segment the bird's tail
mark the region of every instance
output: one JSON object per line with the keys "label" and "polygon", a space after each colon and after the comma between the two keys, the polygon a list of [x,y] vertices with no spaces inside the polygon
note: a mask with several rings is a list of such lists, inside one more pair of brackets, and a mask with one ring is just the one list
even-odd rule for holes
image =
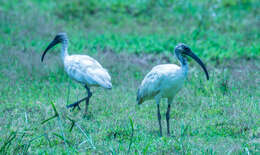
{"label": "bird's tail", "polygon": [[137,104],[139,104],[139,105],[143,103],[143,99],[141,93],[140,92],[140,88],[139,87],[137,93],[137,97],[136,101],[137,99]]}
{"label": "bird's tail", "polygon": [[109,81],[107,81],[107,82],[103,84],[103,87],[107,89],[112,89],[112,83]]}

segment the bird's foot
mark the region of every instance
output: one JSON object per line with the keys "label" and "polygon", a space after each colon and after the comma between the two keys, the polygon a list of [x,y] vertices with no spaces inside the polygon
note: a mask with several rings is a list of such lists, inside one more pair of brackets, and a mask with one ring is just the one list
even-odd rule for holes
{"label": "bird's foot", "polygon": [[87,118],[88,120],[89,115],[88,117],[88,113],[84,113],[83,116],[83,118]]}
{"label": "bird's foot", "polygon": [[68,108],[73,108],[72,111],[73,111],[77,106],[80,111],[81,109],[79,105],[80,102],[76,102],[72,104],[65,106]]}
{"label": "bird's foot", "polygon": [[82,115],[83,118],[87,120],[91,120],[94,116],[93,117],[93,113],[89,112],[85,113]]}

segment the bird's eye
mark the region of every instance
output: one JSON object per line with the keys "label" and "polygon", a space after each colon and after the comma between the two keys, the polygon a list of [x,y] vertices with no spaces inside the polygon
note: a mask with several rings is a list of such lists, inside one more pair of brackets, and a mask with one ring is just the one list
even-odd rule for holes
{"label": "bird's eye", "polygon": [[186,52],[187,51],[190,49],[186,46],[183,46],[183,48]]}

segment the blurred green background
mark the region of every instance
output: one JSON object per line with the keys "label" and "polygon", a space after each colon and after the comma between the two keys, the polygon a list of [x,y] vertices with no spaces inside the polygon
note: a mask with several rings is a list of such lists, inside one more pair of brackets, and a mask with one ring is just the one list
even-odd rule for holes
{"label": "blurred green background", "polygon": [[[219,0],[205,1],[159,0],[131,0],[127,1],[121,0],[113,0],[109,1],[103,0],[97,1],[93,0],[83,1],[85,0],[64,1],[54,2],[49,0],[41,1],[32,0],[28,1],[11,1],[1,0],[1,15],[6,17],[1,21],[1,29],[4,35],[19,35],[22,29],[26,29],[31,32],[23,37],[24,39],[18,42],[23,42],[26,37],[30,37],[35,40],[30,41],[33,46],[41,47],[43,45],[33,44],[40,36],[41,27],[47,27],[50,25],[57,28],[48,29],[49,33],[55,34],[58,31],[66,31],[69,35],[73,45],[70,50],[77,51],[89,48],[89,52],[95,52],[106,49],[110,49],[116,52],[143,53],[154,53],[171,52],[177,43],[183,42],[189,45],[201,56],[208,58],[216,59],[226,57],[230,58],[239,57],[254,57],[260,54],[259,35],[259,1],[255,0]],[[3,35],[1,42],[7,43],[6,37]],[[3,14],[6,12],[13,13],[10,15]]]}

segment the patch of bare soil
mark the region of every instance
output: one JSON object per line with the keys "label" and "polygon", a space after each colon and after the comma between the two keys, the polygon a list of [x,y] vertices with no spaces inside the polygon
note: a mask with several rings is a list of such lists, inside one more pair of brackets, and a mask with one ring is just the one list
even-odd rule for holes
{"label": "patch of bare soil", "polygon": [[[253,59],[243,58],[237,59],[228,59],[224,60],[220,63],[212,62],[205,62],[210,74],[214,74],[218,77],[223,75],[223,86],[226,87],[232,83],[238,84],[249,87],[259,85],[260,79],[260,59],[258,58]],[[104,64],[109,70],[115,70],[123,73],[130,74],[124,71],[135,68],[144,75],[149,72],[151,68],[158,64],[173,63],[178,64],[178,61],[172,56],[172,58],[166,55],[162,54],[155,55],[153,54],[144,54],[138,55],[123,53],[123,52],[119,54],[114,52],[111,50],[105,50],[94,56],[101,61],[100,62]],[[192,63],[191,65],[191,66],[195,63]]]}
{"label": "patch of bare soil", "polygon": [[231,59],[222,61],[225,63],[219,65],[216,69],[224,71],[224,70],[228,70],[229,74],[229,79],[231,79],[236,83],[241,83],[242,86],[246,86],[250,87],[251,86],[255,87],[260,84],[260,74],[259,69],[260,71],[260,59],[258,58],[254,59],[241,58],[237,59]]}
{"label": "patch of bare soil", "polygon": [[[178,64],[178,63],[174,56],[170,57],[162,53],[163,54],[142,54],[138,55],[132,54],[128,54],[123,52],[118,54],[119,53],[116,53],[111,50],[104,50],[100,53],[98,53],[97,57],[101,57],[106,58],[106,59],[112,66],[115,62],[117,63],[121,63],[129,65],[136,65],[142,68],[146,69],[159,64],[171,63],[175,63]],[[216,61],[210,62],[205,62],[207,65],[209,69],[229,69],[234,77],[241,77],[241,73],[242,73],[242,77],[245,76],[250,73],[254,73],[260,69],[260,58],[251,59],[245,58],[239,58],[237,59],[229,59],[223,60],[221,64],[216,65]]]}

